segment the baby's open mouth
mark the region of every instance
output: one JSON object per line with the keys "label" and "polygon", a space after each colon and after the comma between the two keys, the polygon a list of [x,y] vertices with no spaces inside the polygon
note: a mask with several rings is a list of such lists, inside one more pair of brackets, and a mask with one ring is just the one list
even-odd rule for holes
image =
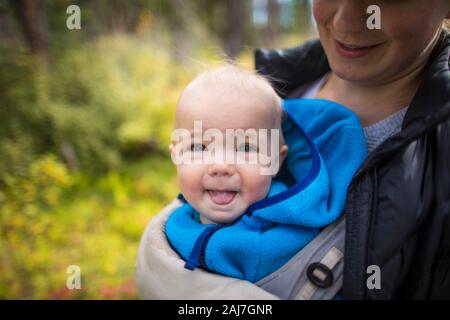
{"label": "baby's open mouth", "polygon": [[235,197],[237,193],[237,191],[231,191],[211,190],[207,190],[213,202],[218,205],[225,205],[231,203]]}

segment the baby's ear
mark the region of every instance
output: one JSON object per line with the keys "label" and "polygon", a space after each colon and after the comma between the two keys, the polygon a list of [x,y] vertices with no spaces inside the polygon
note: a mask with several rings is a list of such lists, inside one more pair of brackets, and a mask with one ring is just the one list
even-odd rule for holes
{"label": "baby's ear", "polygon": [[285,159],[288,153],[288,146],[285,144],[281,147],[280,152],[280,161],[279,159],[280,163],[280,168],[281,166],[281,165]]}
{"label": "baby's ear", "polygon": [[278,170],[272,176],[272,178],[276,176],[278,173],[288,153],[288,147],[285,143],[280,149],[279,155]]}
{"label": "baby's ear", "polygon": [[173,144],[171,144],[173,143],[169,144],[168,148],[172,161],[174,160],[175,152],[175,148]]}

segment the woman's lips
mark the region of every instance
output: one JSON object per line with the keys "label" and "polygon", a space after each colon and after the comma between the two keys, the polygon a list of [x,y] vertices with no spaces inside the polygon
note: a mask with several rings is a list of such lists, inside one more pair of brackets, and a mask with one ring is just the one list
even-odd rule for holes
{"label": "woman's lips", "polygon": [[336,40],[334,40],[336,51],[342,56],[349,58],[357,58],[362,57],[368,54],[381,44],[379,44],[368,46],[356,46],[343,44],[343,43]]}
{"label": "woman's lips", "polygon": [[208,190],[210,197],[215,204],[220,205],[225,205],[231,203],[235,197],[237,193],[236,191],[226,191],[212,190]]}

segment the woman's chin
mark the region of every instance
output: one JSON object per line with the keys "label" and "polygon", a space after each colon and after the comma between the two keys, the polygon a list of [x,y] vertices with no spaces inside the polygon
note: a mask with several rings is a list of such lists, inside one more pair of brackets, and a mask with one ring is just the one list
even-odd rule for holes
{"label": "woman's chin", "polygon": [[357,84],[362,84],[371,85],[376,84],[380,77],[380,72],[375,70],[371,70],[368,68],[364,70],[359,69],[342,63],[335,63],[332,67],[334,74],[339,78],[343,80]]}

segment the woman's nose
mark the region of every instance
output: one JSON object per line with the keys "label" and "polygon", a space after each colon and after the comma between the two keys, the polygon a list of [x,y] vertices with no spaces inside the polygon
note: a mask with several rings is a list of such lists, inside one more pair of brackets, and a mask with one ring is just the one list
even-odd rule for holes
{"label": "woman's nose", "polygon": [[235,172],[235,168],[234,164],[220,163],[214,163],[210,165],[209,165],[207,171],[208,169],[208,174],[212,176],[232,176]]}
{"label": "woman's nose", "polygon": [[[345,0],[341,1],[334,16],[333,22],[335,30],[342,33],[359,32],[366,27],[366,7],[364,1],[356,0]],[[342,40],[348,40],[346,39],[339,39]]]}

